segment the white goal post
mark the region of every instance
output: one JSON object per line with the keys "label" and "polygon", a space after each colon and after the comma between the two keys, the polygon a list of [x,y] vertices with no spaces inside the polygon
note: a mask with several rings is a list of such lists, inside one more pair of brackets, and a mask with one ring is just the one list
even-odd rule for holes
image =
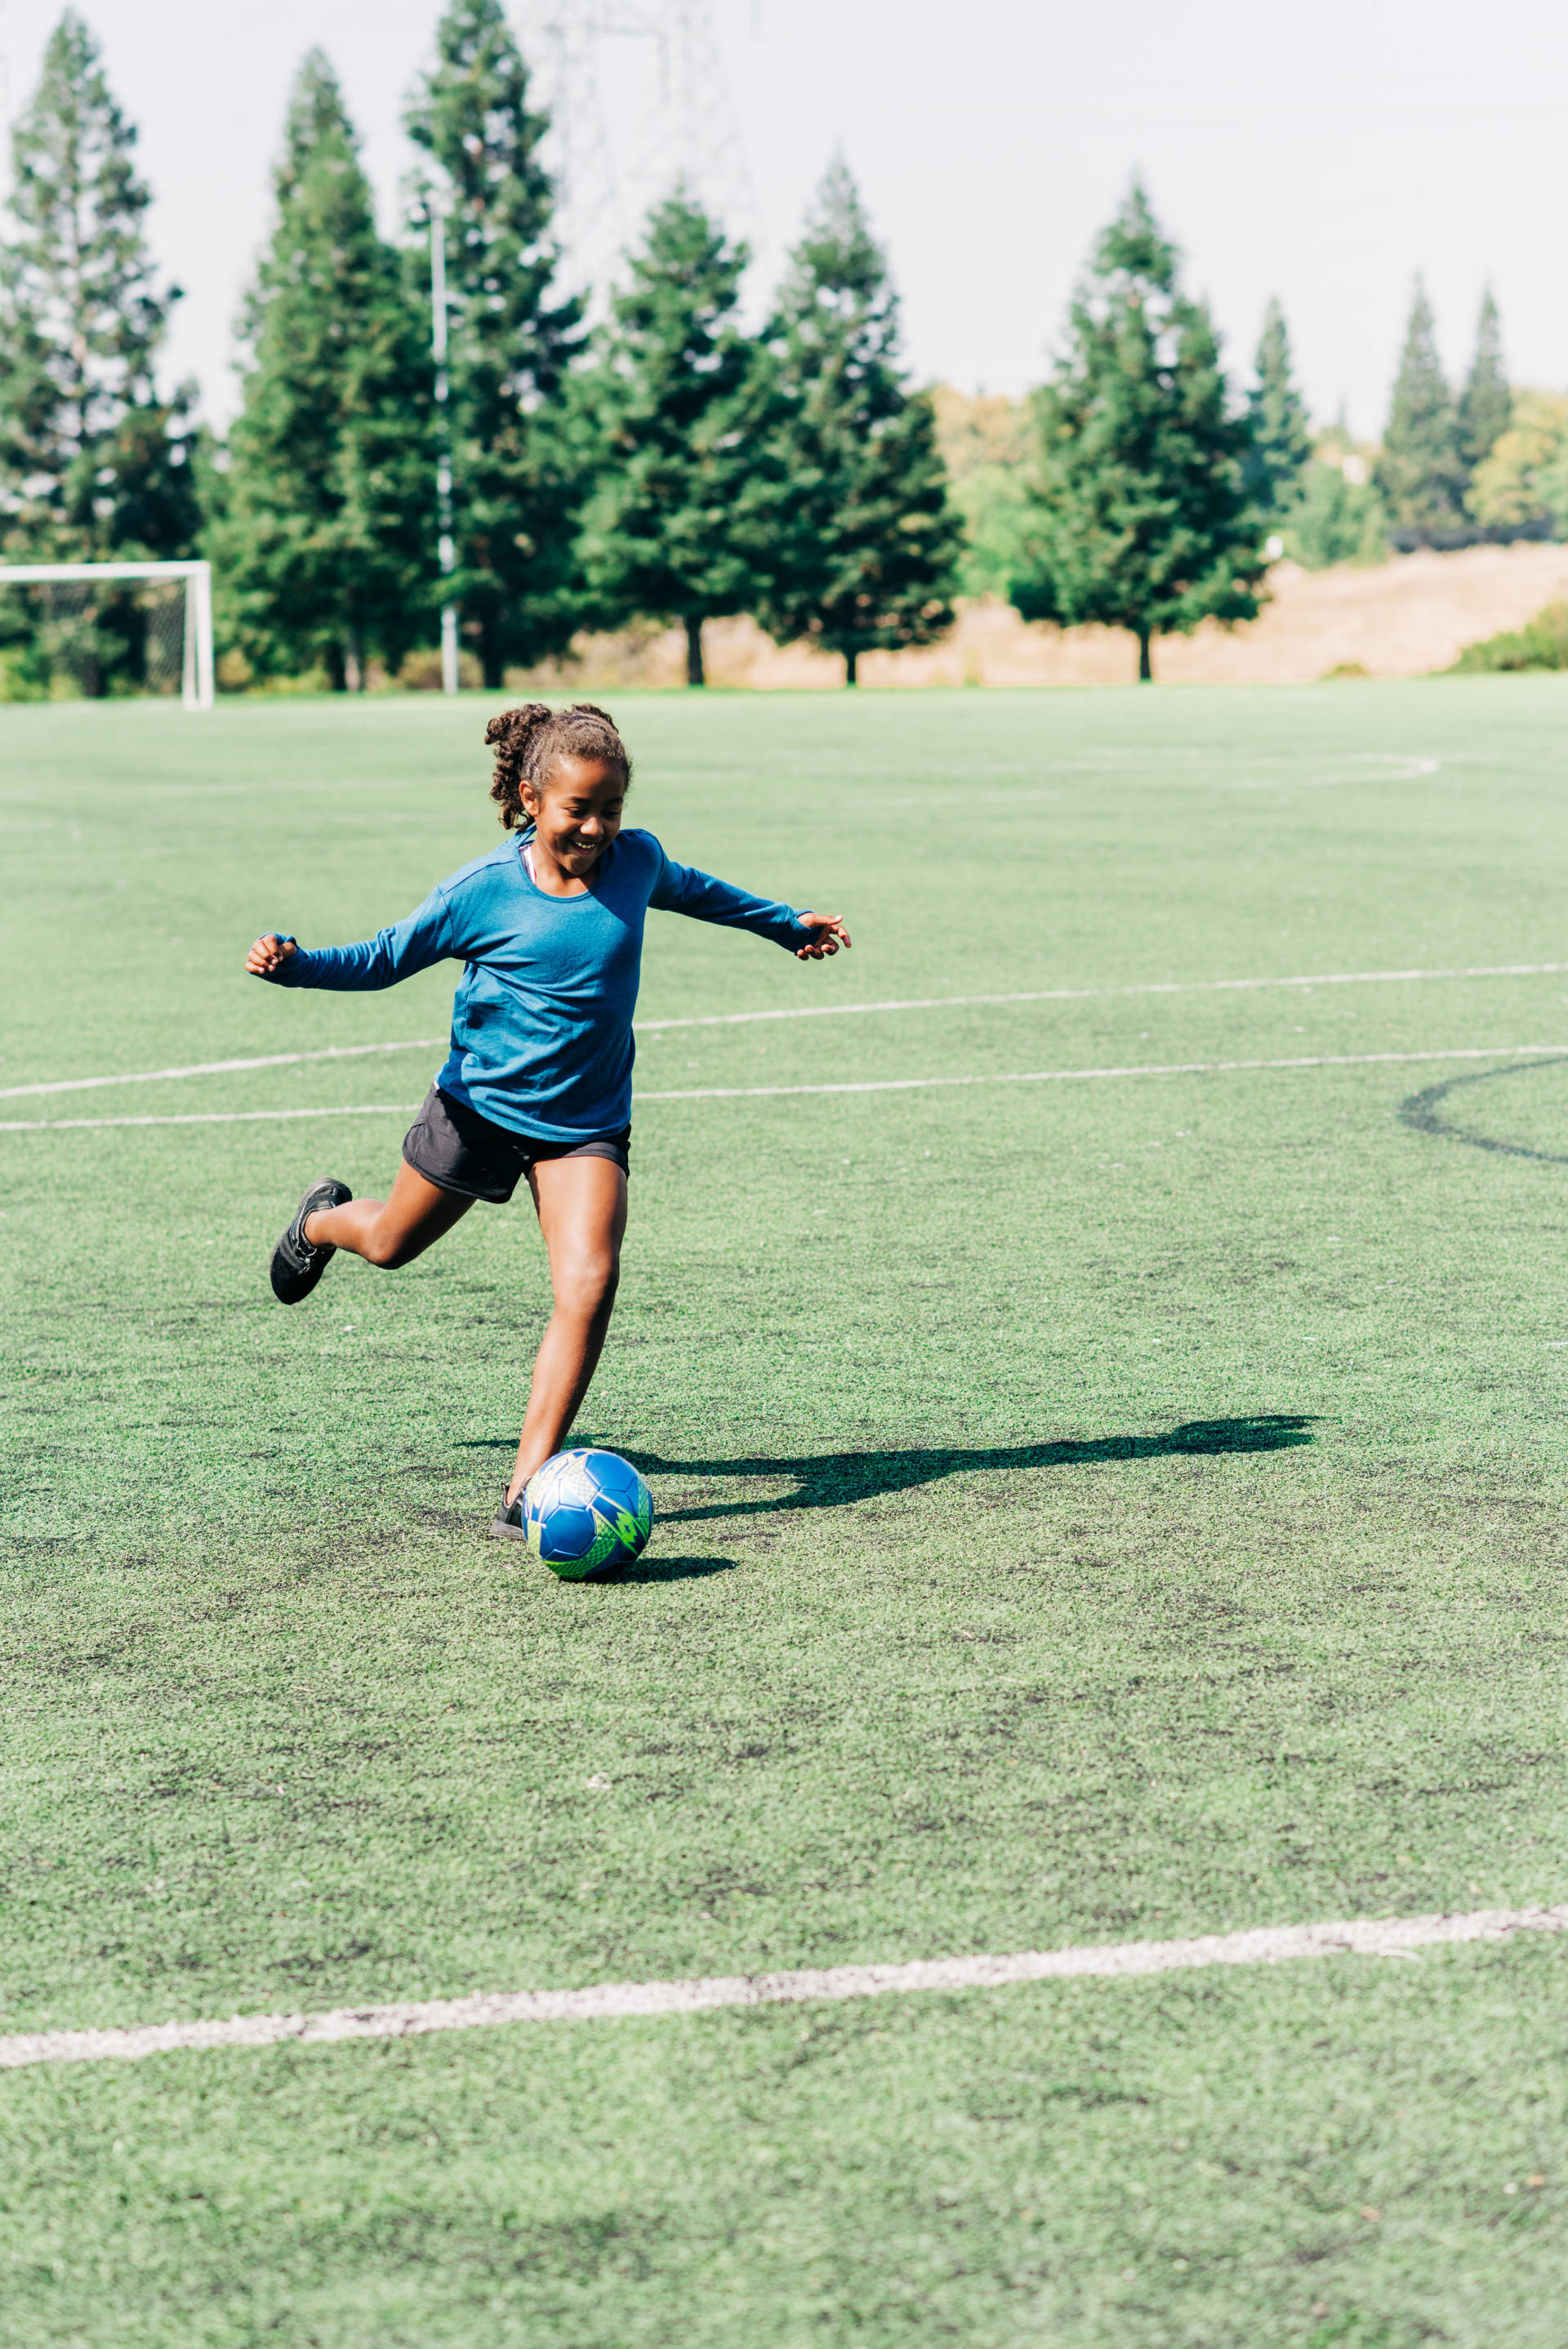
{"label": "white goal post", "polygon": [[187,711],[211,711],[214,702],[214,681],[211,567],[206,560],[44,564],[0,564],[0,585],[86,585],[95,581],[132,580],[185,582],[183,644],[181,665],[181,699]]}

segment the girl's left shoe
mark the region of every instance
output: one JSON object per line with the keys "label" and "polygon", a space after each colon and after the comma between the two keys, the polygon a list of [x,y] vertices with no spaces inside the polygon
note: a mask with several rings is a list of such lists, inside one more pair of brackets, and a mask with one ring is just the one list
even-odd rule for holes
{"label": "girl's left shoe", "polygon": [[349,1186],[332,1177],[317,1180],[306,1188],[295,1215],[273,1252],[269,1272],[273,1293],[280,1301],[289,1305],[302,1300],[315,1286],[336,1250],[332,1245],[310,1243],[304,1237],[304,1223],[313,1211],[345,1205],[354,1197]]}

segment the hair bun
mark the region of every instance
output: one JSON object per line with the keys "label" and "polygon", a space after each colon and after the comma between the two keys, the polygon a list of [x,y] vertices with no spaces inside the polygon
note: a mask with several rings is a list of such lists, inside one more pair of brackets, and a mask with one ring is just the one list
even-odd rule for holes
{"label": "hair bun", "polygon": [[582,702],[557,712],[544,703],[531,703],[498,713],[487,722],[484,740],[495,753],[490,797],[498,803],[500,823],[505,830],[531,829],[533,820],[521,804],[524,784],[541,792],[561,759],[571,757],[596,760],[619,773],[624,790],[630,788],[633,763],[610,713],[595,705]]}
{"label": "hair bun", "polygon": [[487,723],[484,740],[487,746],[500,745],[521,748],[532,733],[553,715],[548,705],[539,703],[526,705],[499,713]]}

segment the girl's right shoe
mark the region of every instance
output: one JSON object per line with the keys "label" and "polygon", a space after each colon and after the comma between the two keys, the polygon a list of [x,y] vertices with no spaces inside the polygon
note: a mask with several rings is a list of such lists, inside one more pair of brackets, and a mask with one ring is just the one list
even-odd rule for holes
{"label": "girl's right shoe", "polygon": [[528,1539],[528,1531],[524,1517],[524,1496],[521,1493],[514,1498],[509,1498],[507,1489],[504,1485],[501,1500],[489,1530],[491,1537],[523,1541]]}
{"label": "girl's right shoe", "polygon": [[304,1226],[308,1216],[315,1211],[348,1203],[354,1195],[347,1185],[331,1177],[315,1181],[305,1191],[293,1220],[273,1251],[270,1270],[273,1290],[279,1301],[288,1304],[299,1302],[313,1290],[336,1250],[332,1245],[312,1243],[305,1239]]}

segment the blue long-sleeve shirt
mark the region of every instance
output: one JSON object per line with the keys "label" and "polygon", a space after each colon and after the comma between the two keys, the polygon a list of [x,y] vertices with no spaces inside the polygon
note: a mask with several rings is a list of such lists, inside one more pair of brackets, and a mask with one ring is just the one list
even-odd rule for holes
{"label": "blue long-sleeve shirt", "polygon": [[511,837],[445,880],[406,919],[356,945],[296,953],[268,976],[278,984],[352,991],[380,989],[449,957],[466,965],[454,1000],[449,1055],[437,1080],[441,1089],[512,1131],[556,1143],[621,1131],[630,1123],[634,1044],[632,1023],[638,991],[645,916],[650,906],[754,932],[794,951],[811,936],[792,910],[672,861],[651,833],[622,832],[600,858],[587,893],[559,898],[538,889],[523,864],[519,840]]}

